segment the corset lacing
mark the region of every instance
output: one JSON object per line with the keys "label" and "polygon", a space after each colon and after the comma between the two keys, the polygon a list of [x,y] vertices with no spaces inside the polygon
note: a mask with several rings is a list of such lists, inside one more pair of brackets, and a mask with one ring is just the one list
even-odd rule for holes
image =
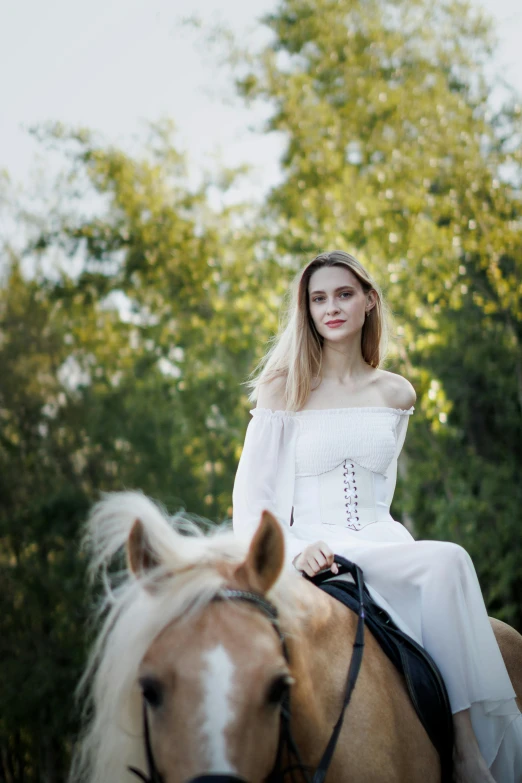
{"label": "corset lacing", "polygon": [[343,464],[344,471],[343,473],[345,504],[347,523],[347,527],[353,530],[357,530],[361,527],[358,514],[358,502],[357,487],[355,483],[355,472],[353,463],[345,460]]}

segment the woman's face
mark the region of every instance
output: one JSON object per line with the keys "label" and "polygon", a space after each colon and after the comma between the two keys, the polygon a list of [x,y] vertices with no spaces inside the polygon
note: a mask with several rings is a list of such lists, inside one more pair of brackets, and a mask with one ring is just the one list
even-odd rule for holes
{"label": "woman's face", "polygon": [[347,267],[341,266],[325,267],[318,268],[310,277],[308,291],[310,313],[318,333],[324,338],[330,341],[340,342],[347,337],[361,331],[365,320],[366,314],[375,304],[375,294],[373,290],[365,294],[358,279]]}

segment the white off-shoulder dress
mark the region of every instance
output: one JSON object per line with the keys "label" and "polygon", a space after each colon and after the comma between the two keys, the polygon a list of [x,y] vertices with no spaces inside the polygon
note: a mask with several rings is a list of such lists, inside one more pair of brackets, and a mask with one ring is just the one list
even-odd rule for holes
{"label": "white off-shoulder dress", "polygon": [[483,755],[497,783],[522,783],[522,718],[516,704],[514,691],[488,619],[474,566],[467,552],[457,544],[435,541],[415,541],[405,527],[392,519],[389,511],[396,483],[397,463],[413,408],[406,411],[384,407],[365,407],[291,412],[254,408],[247,432],[233,490],[233,522],[236,535],[249,539],[257,528],[263,508],[274,512],[285,532],[287,567],[307,544],[324,539],[333,551],[359,564],[371,594],[404,631],[425,647],[439,666],[447,687],[453,713],[470,708],[472,723]]}

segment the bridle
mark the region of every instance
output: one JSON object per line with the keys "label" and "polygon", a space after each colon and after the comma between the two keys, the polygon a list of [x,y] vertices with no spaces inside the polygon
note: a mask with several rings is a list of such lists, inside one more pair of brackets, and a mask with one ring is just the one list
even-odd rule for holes
{"label": "bridle", "polygon": [[[281,703],[281,712],[279,742],[273,769],[266,779],[264,783],[283,783],[288,774],[294,782],[294,771],[298,769],[306,783],[323,783],[334,753],[342,726],[346,709],[350,700],[359,672],[362,660],[364,644],[364,583],[361,568],[342,557],[335,555],[335,561],[339,567],[339,573],[351,573],[357,587],[359,604],[358,620],[344,698],[340,714],[327,746],[312,777],[303,762],[291,731],[290,690],[286,690]],[[285,660],[290,663],[288,649],[284,635],[281,630],[276,607],[262,595],[251,591],[224,588],[217,592],[212,600],[233,600],[245,601],[259,610],[267,617],[279,638]],[[145,751],[148,773],[146,774],[134,767],[128,767],[129,771],[145,783],[165,783],[155,764],[150,738],[150,732],[146,702],[143,699],[143,718]],[[234,775],[209,773],[191,779],[186,783],[248,783],[244,779]],[[282,760],[285,747],[291,763],[283,770]],[[322,575],[320,579],[312,579],[317,583],[330,576],[331,572]]]}

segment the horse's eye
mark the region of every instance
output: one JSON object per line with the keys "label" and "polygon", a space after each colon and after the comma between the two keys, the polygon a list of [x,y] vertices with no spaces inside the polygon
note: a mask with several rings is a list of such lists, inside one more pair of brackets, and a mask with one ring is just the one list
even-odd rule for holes
{"label": "horse's eye", "polygon": [[286,674],[280,675],[273,680],[269,687],[267,695],[267,702],[271,705],[275,706],[280,704],[288,691],[290,686],[293,682],[292,678],[289,675]]}
{"label": "horse's eye", "polygon": [[156,679],[152,677],[142,677],[139,681],[143,696],[145,700],[151,708],[156,708],[160,707],[163,701],[163,688],[160,682]]}

